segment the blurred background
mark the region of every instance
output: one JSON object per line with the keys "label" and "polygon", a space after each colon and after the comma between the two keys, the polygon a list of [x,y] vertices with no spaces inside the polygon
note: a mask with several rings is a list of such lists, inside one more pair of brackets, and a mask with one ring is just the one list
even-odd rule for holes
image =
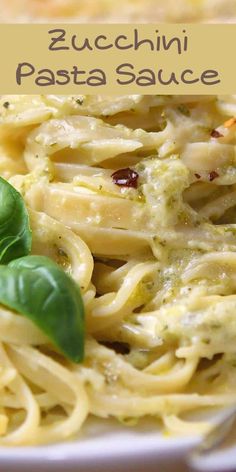
{"label": "blurred background", "polygon": [[0,20],[4,22],[52,21],[100,22],[108,21],[113,22],[188,22],[236,22],[236,0],[0,0]]}

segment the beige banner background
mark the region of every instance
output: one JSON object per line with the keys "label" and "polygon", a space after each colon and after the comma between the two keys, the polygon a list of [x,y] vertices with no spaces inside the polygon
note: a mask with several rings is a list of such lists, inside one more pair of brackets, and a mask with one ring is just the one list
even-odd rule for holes
{"label": "beige banner background", "polygon": [[[0,94],[29,94],[40,93],[75,94],[195,94],[236,94],[236,68],[234,63],[236,34],[236,25],[176,24],[145,25],[117,24],[47,25],[1,24],[0,30],[1,65],[0,82]],[[82,51],[74,50],[72,43],[73,36],[76,47],[81,46],[86,38],[90,46]],[[68,48],[64,50],[48,50],[54,36],[60,38],[51,49]],[[102,85],[94,76],[102,78],[102,72],[90,72],[95,69],[102,70],[106,81]],[[161,83],[170,79],[171,75],[176,78],[168,85]],[[60,31],[49,34],[48,31],[56,29],[65,30],[65,35]],[[70,72],[77,70],[76,81],[86,83],[74,84],[75,75]],[[142,43],[135,49],[135,34],[137,44],[145,39],[150,40]],[[119,49],[115,44],[122,48],[127,46],[127,49]],[[102,50],[97,47],[110,47]],[[43,69],[48,69],[43,73],[39,73]],[[99,86],[90,85],[99,82]],[[18,66],[23,63],[28,63],[28,65]],[[169,49],[163,48],[169,44]],[[48,83],[43,86],[38,83]],[[16,76],[18,70],[18,84]],[[215,85],[208,85],[216,81]],[[42,75],[47,77],[42,80]],[[142,72],[143,69],[150,69]]]}

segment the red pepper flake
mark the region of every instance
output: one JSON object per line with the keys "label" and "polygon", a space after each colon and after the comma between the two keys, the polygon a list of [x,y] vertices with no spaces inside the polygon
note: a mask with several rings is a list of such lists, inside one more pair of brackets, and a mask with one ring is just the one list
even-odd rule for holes
{"label": "red pepper flake", "polygon": [[215,129],[213,129],[211,133],[211,137],[214,138],[220,138],[224,136],[224,135]]}
{"label": "red pepper flake", "polygon": [[234,125],[236,124],[236,118],[233,117],[231,118],[224,123],[224,127],[229,128],[230,128]]}
{"label": "red pepper flake", "polygon": [[123,187],[128,187],[137,188],[138,182],[138,178],[139,176],[137,172],[129,168],[126,168],[115,171],[111,176],[113,181],[116,185]]}
{"label": "red pepper flake", "polygon": [[209,176],[209,180],[210,182],[214,180],[219,177],[219,175],[216,171],[212,171],[211,173],[210,171],[208,178]]}
{"label": "red pepper flake", "polygon": [[194,174],[197,179],[200,179],[201,178],[200,174],[196,173]]}

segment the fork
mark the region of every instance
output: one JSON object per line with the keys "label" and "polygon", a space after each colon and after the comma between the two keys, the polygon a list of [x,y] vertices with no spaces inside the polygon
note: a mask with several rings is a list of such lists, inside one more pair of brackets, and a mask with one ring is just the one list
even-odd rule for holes
{"label": "fork", "polygon": [[[207,467],[204,467],[204,461],[208,456],[210,454],[216,452],[218,447],[223,444],[224,440],[227,439],[231,431],[236,418],[236,406],[235,406],[223,411],[220,419],[216,421],[213,427],[210,432],[206,434],[200,444],[197,445],[189,454],[187,460],[188,465],[193,469],[198,471],[209,470]],[[228,470],[236,472],[236,458],[235,460],[235,464]],[[219,465],[216,472],[220,472],[220,467]],[[213,470],[211,467],[211,471]]]}

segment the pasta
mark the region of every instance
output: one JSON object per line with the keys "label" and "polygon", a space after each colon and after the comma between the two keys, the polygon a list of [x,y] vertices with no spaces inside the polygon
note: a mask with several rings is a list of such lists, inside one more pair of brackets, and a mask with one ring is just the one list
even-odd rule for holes
{"label": "pasta", "polygon": [[1,10],[1,16],[3,20],[10,21],[14,20],[21,21],[29,20],[42,21],[48,20],[53,21],[60,21],[71,19],[82,22],[95,22],[104,21],[115,22],[119,21],[145,22],[187,22],[212,21],[217,22],[217,20],[234,22],[236,14],[236,9],[235,0],[178,0],[178,2],[171,0],[161,1],[163,0],[122,0],[118,3],[113,0],[23,0],[0,0]]}
{"label": "pasta", "polygon": [[188,414],[203,408],[219,407],[236,403],[236,350],[235,346],[236,268],[236,96],[149,96],[133,95],[116,97],[102,96],[2,96],[0,100],[0,174],[21,193],[28,208],[33,237],[32,254],[52,257],[81,287],[86,314],[86,339],[85,360],[79,365],[65,358],[49,341],[48,337],[28,319],[1,305],[0,312],[0,445],[19,445],[58,441],[76,436],[89,414],[104,418],[113,417],[127,425],[148,414],[161,420],[165,429],[174,434],[203,433],[211,428],[210,422],[189,420]]}

